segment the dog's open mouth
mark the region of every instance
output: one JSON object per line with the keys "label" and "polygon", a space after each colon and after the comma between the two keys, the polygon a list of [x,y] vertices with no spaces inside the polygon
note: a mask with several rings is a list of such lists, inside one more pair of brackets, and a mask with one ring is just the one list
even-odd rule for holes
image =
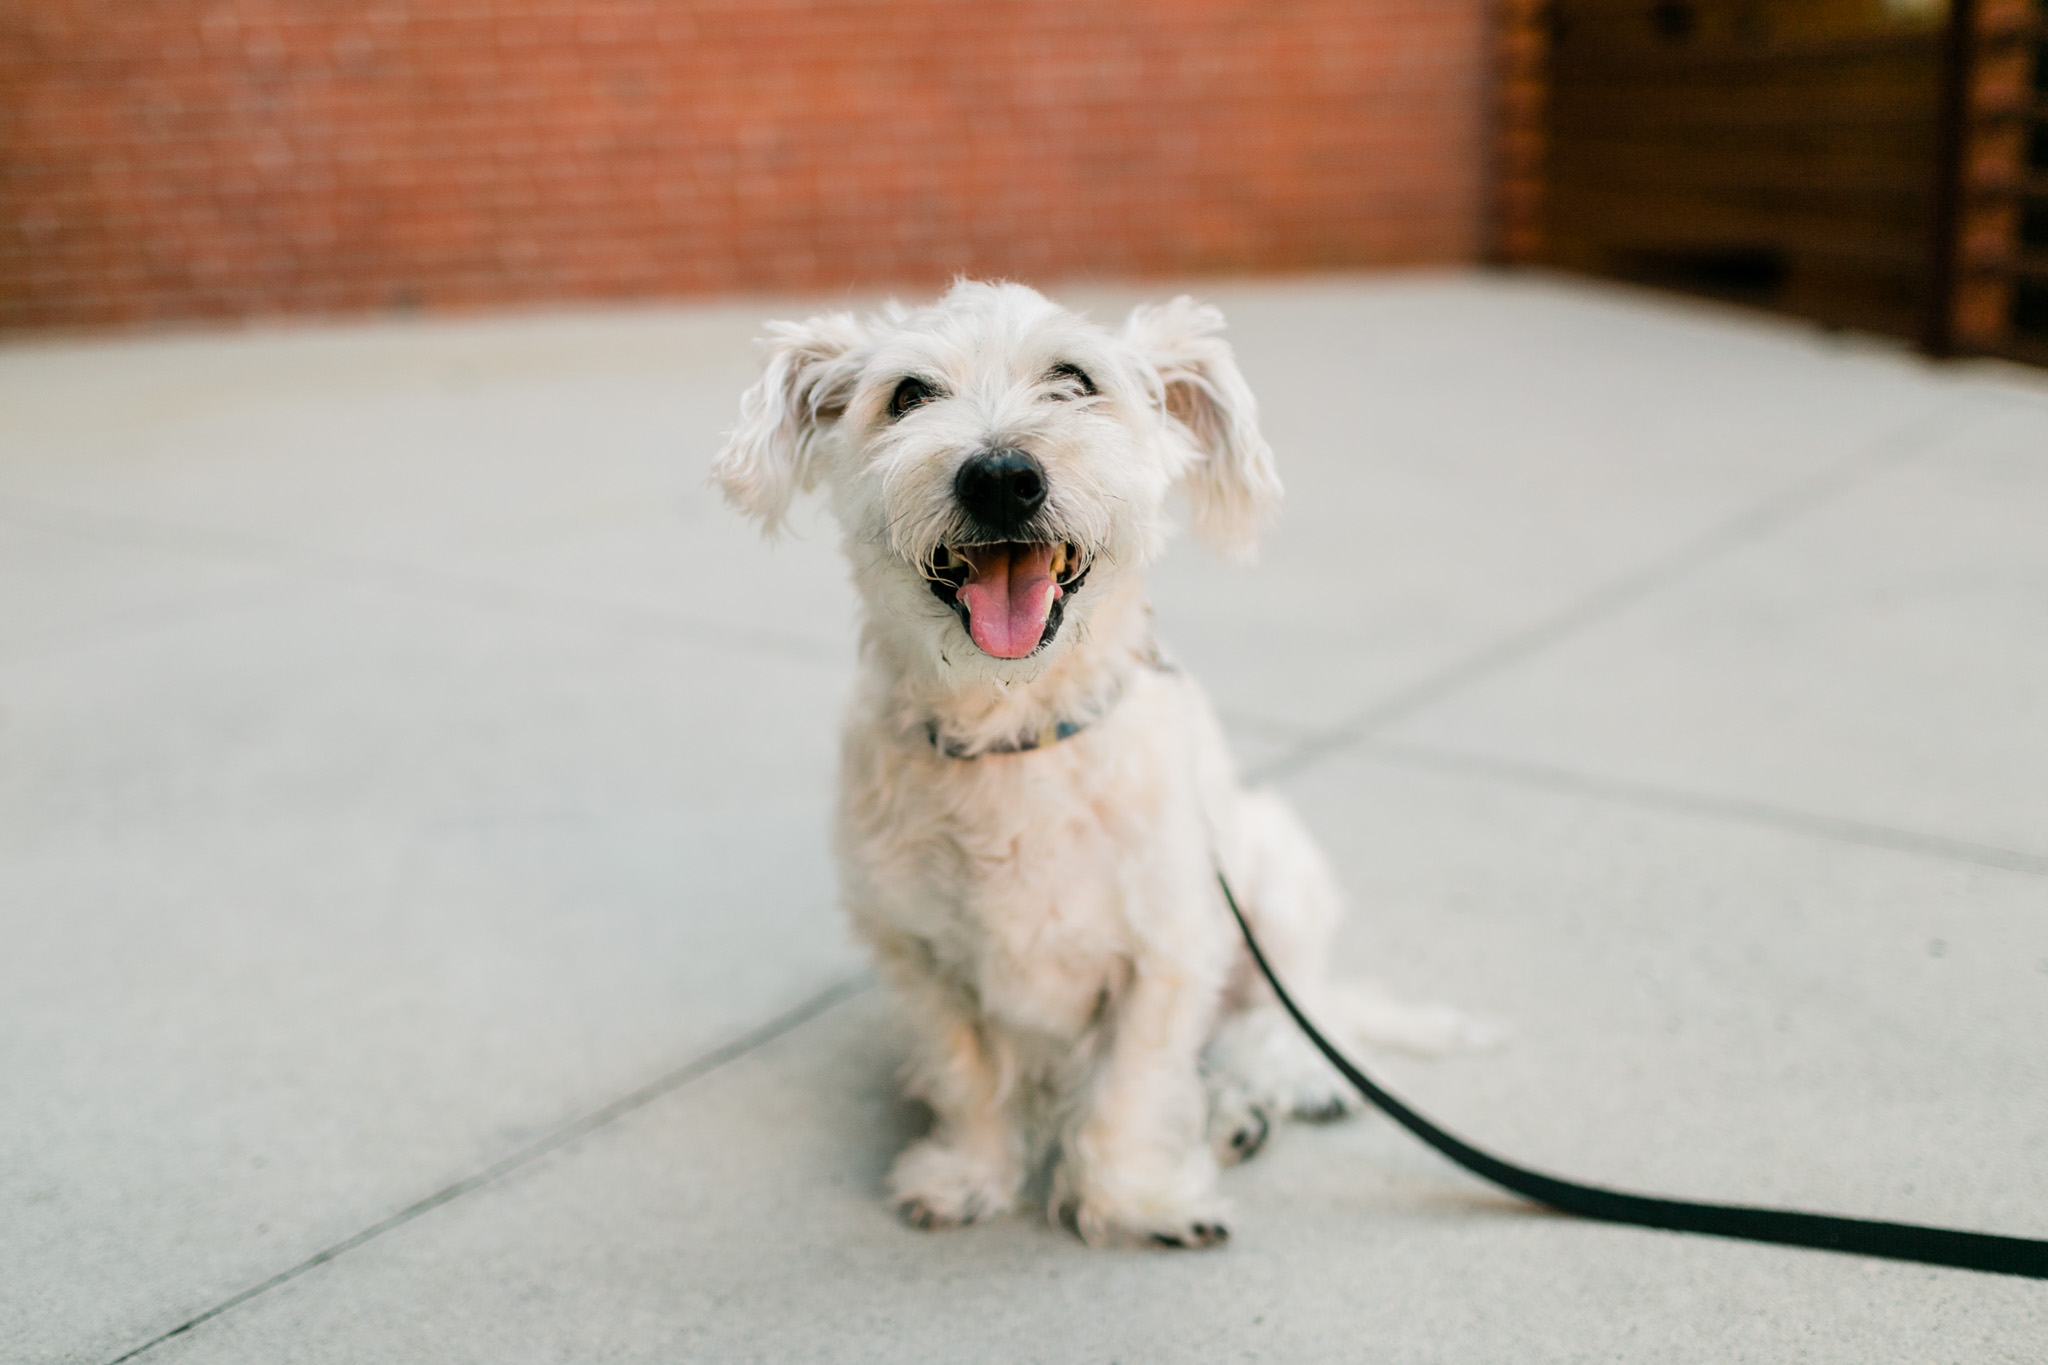
{"label": "dog's open mouth", "polygon": [[1021,659],[1050,643],[1058,631],[1066,598],[1081,587],[1089,565],[1077,547],[1067,542],[1000,542],[974,545],[940,546],[922,568],[935,595],[957,612],[976,646],[989,655],[1005,659]]}

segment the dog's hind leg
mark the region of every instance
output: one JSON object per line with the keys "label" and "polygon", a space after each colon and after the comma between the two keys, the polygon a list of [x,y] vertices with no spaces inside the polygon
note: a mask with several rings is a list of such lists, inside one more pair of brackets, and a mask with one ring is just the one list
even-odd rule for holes
{"label": "dog's hind leg", "polygon": [[[1501,1028],[1443,1006],[1414,1006],[1392,1000],[1367,985],[1330,982],[1327,959],[1344,904],[1333,871],[1298,816],[1276,793],[1263,789],[1245,793],[1240,802],[1230,867],[1235,892],[1270,964],[1297,1003],[1338,1045],[1435,1054],[1491,1045],[1505,1036]],[[1245,953],[1234,976],[1231,1011],[1222,1019],[1203,1056],[1212,1098],[1211,1143],[1226,1161],[1260,1120],[1282,1114],[1318,1121],[1341,1117],[1364,1102],[1293,1025]]]}
{"label": "dog's hind leg", "polygon": [[[1203,1054],[1203,1068],[1211,1094],[1211,1142],[1219,1160],[1242,1160],[1256,1152],[1272,1120],[1287,1116],[1327,1119],[1348,1112],[1355,1101],[1339,1077],[1293,1027],[1246,953],[1240,949],[1226,1009]],[[1299,1002],[1320,1005],[1330,994],[1325,981],[1330,947],[1344,907],[1334,875],[1298,817],[1278,794],[1264,788],[1241,795],[1227,839],[1226,872],[1265,955]]]}

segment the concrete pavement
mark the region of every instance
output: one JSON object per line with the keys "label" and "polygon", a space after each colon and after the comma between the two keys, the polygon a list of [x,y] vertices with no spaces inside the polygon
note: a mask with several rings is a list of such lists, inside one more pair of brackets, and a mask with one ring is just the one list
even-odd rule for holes
{"label": "concrete pavement", "polygon": [[[901,1229],[879,1201],[880,1172],[918,1120],[892,1093],[898,1039],[834,913],[825,849],[835,714],[850,675],[850,604],[824,522],[766,549],[704,489],[702,471],[755,365],[747,339],[801,301],[0,347],[0,1359],[27,1361],[1116,1361],[2037,1360],[2048,1335],[2048,1291],[2033,1283],[1585,1225],[1520,1209],[1374,1119],[1284,1133],[1225,1185],[1238,1207],[1229,1249],[1202,1255],[1096,1253],[1030,1219],[934,1237]],[[2048,384],[2011,369],[1930,367],[1889,348],[1737,313],[1545,278],[1420,275],[1214,284],[1289,482],[1289,513],[1252,573],[1179,546],[1156,583],[1162,635],[1215,692],[1250,767],[1276,774],[1327,842],[1356,901],[1344,958],[1396,990],[1508,1017],[1509,1049],[1435,1064],[1380,1059],[1396,1088],[1457,1131],[1531,1163],[1620,1185],[2048,1236]],[[1106,313],[1164,290],[1095,288],[1068,297]],[[848,611],[787,611],[822,580]]]}

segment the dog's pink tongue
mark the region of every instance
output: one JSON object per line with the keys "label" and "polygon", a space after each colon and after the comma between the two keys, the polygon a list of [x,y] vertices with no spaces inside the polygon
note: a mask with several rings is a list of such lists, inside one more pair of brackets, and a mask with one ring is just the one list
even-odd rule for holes
{"label": "dog's pink tongue", "polygon": [[991,545],[964,548],[962,552],[970,564],[970,575],[957,594],[969,613],[971,639],[987,654],[1004,659],[1023,658],[1039,646],[1051,606],[1062,590],[1053,580],[1050,563],[1054,547],[1048,543]]}

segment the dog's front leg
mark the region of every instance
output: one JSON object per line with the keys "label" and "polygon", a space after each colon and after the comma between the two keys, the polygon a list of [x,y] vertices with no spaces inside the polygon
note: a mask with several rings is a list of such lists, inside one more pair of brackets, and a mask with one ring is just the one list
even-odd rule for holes
{"label": "dog's front leg", "polygon": [[920,1051],[912,1063],[909,1091],[929,1105],[935,1117],[931,1133],[903,1150],[888,1177],[888,1189],[905,1221],[926,1230],[956,1226],[1007,1213],[1014,1205],[1024,1178],[1022,1139],[1008,1105],[1014,1062],[1001,1039],[943,984],[920,974],[908,980],[898,971],[897,985],[916,1020]]}
{"label": "dog's front leg", "polygon": [[1216,1188],[1217,1168],[1205,1135],[1207,1100],[1197,1061],[1216,1009],[1215,991],[1203,988],[1199,977],[1162,965],[1150,970],[1141,962],[1117,1008],[1110,1050],[1066,1142],[1050,1208],[1092,1245],[1147,1244],[1193,1247],[1217,1245],[1228,1237]]}

